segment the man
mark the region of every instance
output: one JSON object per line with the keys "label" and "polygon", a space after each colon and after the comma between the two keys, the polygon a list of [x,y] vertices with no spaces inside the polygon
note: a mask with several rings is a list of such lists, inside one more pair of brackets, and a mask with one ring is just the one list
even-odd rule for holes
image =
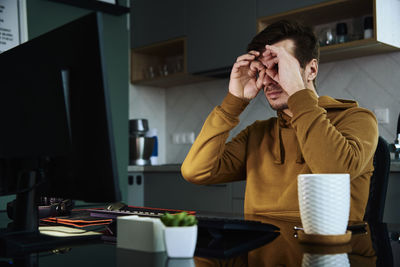
{"label": "man", "polygon": [[[274,216],[299,216],[299,210],[297,194],[297,175],[301,173],[349,173],[351,178],[351,201],[350,220],[363,220],[369,192],[369,183],[373,170],[373,158],[378,138],[377,122],[372,112],[359,107],[356,102],[347,100],[337,100],[327,96],[318,96],[315,86],[315,81],[318,71],[319,48],[316,38],[311,29],[295,22],[281,21],[270,25],[256,36],[248,46],[248,53],[238,57],[231,71],[228,93],[223,102],[212,111],[183,163],[181,171],[184,179],[197,184],[211,184],[242,180],[246,180],[245,205],[245,213]],[[239,116],[249,103],[262,90],[271,107],[277,111],[277,116],[264,121],[256,121],[245,129],[229,142],[225,144],[231,130],[239,123]]]}

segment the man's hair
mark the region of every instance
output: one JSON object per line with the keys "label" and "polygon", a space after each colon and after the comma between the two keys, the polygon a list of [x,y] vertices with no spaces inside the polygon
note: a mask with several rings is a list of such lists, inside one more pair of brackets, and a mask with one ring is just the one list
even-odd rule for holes
{"label": "man's hair", "polygon": [[299,62],[301,67],[305,68],[310,61],[315,58],[319,63],[319,43],[311,27],[302,24],[298,22],[286,20],[282,20],[269,25],[262,31],[256,35],[248,45],[247,51],[255,50],[261,52],[265,51],[265,45],[271,45],[286,39],[290,39],[294,41],[295,47],[294,55]]}

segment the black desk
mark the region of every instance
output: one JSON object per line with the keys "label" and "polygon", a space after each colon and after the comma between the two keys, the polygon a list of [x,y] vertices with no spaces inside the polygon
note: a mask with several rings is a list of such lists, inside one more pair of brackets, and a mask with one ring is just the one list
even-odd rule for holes
{"label": "black desk", "polygon": [[[47,252],[31,255],[33,263],[37,261],[39,267],[55,266],[59,267],[68,266],[78,267],[83,266],[87,267],[92,266],[100,267],[105,266],[119,266],[117,267],[133,266],[236,266],[255,266],[276,266],[280,264],[287,266],[301,266],[304,253],[313,254],[317,254],[332,253],[332,251],[321,250],[319,246],[305,246],[295,237],[293,227],[299,225],[299,221],[295,220],[264,218],[265,222],[271,223],[281,228],[280,235],[271,242],[252,250],[248,253],[237,254],[230,258],[221,259],[195,256],[193,259],[168,259],[166,253],[147,253],[117,248],[113,243],[103,243],[88,245],[76,246],[70,249],[64,251],[60,251],[56,254],[52,252]],[[350,243],[337,249],[335,254],[345,254],[350,262],[351,266],[380,266],[375,263],[382,263],[385,267],[388,262],[393,261],[392,254],[395,258],[394,266],[398,266],[399,243],[390,240],[389,236],[391,231],[400,231],[399,225],[389,225],[389,230],[385,224],[367,226],[367,233],[354,234]],[[394,249],[393,253],[388,253],[389,246]],[[0,259],[0,261],[6,261],[6,259]]]}

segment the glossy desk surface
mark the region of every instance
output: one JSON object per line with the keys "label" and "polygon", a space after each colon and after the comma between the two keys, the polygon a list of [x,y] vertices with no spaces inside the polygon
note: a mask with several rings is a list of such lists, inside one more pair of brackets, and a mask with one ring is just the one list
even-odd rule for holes
{"label": "glossy desk surface", "polygon": [[[294,226],[302,225],[298,219],[257,217],[246,215],[248,219],[260,219],[264,222],[273,224],[280,228],[279,234],[271,241],[259,245],[249,251],[238,251],[227,256],[220,253],[208,256],[204,253],[196,253],[194,257],[189,259],[169,259],[165,252],[159,253],[149,253],[117,248],[115,243],[100,242],[96,244],[86,245],[80,245],[52,252],[46,252],[30,255],[30,259],[34,264],[28,262],[24,266],[35,266],[37,260],[39,267],[48,266],[72,266],[76,267],[81,266],[158,266],[301,266],[306,257],[310,258],[330,257],[329,261],[334,262],[339,257],[345,257],[351,266],[395,266],[400,263],[395,261],[399,253],[399,242],[390,240],[391,232],[400,232],[399,225],[373,224],[368,224],[363,232],[353,233],[350,242],[342,245],[330,246],[313,245],[301,243],[295,235]],[[203,237],[199,235],[199,244]],[[1,259],[3,264],[8,259]],[[209,251],[213,254],[212,247]]]}

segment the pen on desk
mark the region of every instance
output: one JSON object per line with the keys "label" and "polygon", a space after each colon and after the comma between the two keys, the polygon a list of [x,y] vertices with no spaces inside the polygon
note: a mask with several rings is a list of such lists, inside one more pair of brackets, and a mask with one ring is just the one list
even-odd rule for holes
{"label": "pen on desk", "polygon": [[[352,231],[358,231],[362,230],[360,231],[366,230],[367,223],[361,223],[363,224],[359,224],[349,225],[347,228],[347,230]],[[304,228],[303,228],[299,226],[294,226],[294,230],[303,230],[304,232]]]}
{"label": "pen on desk", "polygon": [[366,230],[367,223],[361,223],[363,224],[359,224],[349,225],[347,228],[348,230],[353,231],[362,230]]}

